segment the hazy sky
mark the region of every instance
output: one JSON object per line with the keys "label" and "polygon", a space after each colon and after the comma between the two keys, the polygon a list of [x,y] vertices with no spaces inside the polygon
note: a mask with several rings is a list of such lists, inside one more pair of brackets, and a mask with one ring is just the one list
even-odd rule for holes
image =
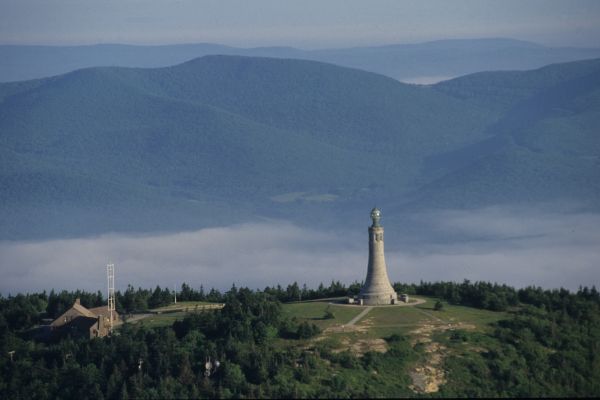
{"label": "hazy sky", "polygon": [[408,1],[390,0],[251,0],[0,0],[0,44],[76,44],[109,43],[162,44],[191,42],[212,42],[243,47],[285,45],[307,48],[417,42],[449,38],[502,37],[530,40],[551,45],[597,46],[597,40],[600,36],[600,0],[412,0]]}
{"label": "hazy sky", "polygon": [[[285,222],[247,224],[172,234],[158,234],[141,236],[121,235],[106,235],[90,238],[28,242],[0,242],[0,264],[3,274],[0,286],[1,294],[58,289],[106,290],[105,264],[110,260],[116,264],[116,288],[124,290],[128,283],[150,289],[158,285],[171,287],[186,282],[194,287],[228,289],[233,284],[258,288],[279,284],[284,286],[295,281],[315,287],[321,282],[329,284],[333,278],[347,284],[365,279],[368,253],[367,226],[371,220],[365,215],[365,223],[354,230],[342,232],[326,232],[315,229],[304,229]],[[575,291],[581,285],[600,286],[598,263],[600,259],[600,215],[546,213],[533,210],[492,207],[478,210],[429,212],[415,216],[428,232],[419,239],[403,237],[392,230],[386,230],[386,257],[390,279],[394,281],[411,282],[448,280],[461,282],[465,279],[504,283],[517,287],[531,285],[553,288],[564,287]],[[438,239],[443,237],[451,237],[452,241]]]}

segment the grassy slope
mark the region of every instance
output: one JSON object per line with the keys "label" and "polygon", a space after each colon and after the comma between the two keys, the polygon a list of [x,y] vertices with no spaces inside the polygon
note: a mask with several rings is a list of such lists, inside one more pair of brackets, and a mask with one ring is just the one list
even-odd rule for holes
{"label": "grassy slope", "polygon": [[[299,303],[289,303],[284,305],[283,309],[284,315],[292,318],[294,317],[301,321],[306,321],[310,323],[313,323],[323,329],[333,325],[345,324],[361,312],[361,308],[356,308],[331,304],[327,302],[301,302]],[[327,310],[331,311],[335,318],[331,319],[325,319],[324,317]]]}
{"label": "grassy slope", "polygon": [[[439,364],[430,364],[432,355],[426,348],[427,343],[436,343],[443,346],[442,359],[446,382],[438,394],[455,395],[459,393],[477,393],[476,389],[462,386],[461,381],[465,375],[470,379],[477,377],[476,368],[482,364],[482,352],[498,349],[498,342],[487,334],[492,328],[490,324],[499,320],[510,318],[510,313],[490,311],[461,306],[454,306],[444,303],[443,311],[433,311],[433,305],[438,299],[420,296],[427,301],[423,304],[413,307],[375,307],[357,326],[358,330],[339,331],[334,328],[345,325],[365,308],[331,304],[327,301],[315,301],[283,304],[283,312],[285,316],[318,325],[323,329],[330,328],[316,338],[307,340],[278,340],[277,346],[295,348],[305,361],[319,366],[311,376],[303,376],[300,372],[286,377],[286,371],[282,371],[280,378],[295,382],[299,387],[311,391],[316,382],[329,388],[338,396],[346,389],[355,393],[363,391],[366,397],[381,397],[416,396],[409,386],[413,383],[409,375],[417,366],[432,365],[440,369]],[[139,322],[149,327],[163,327],[183,318],[188,313],[182,312],[154,315]],[[370,344],[379,345],[378,339],[390,337],[398,333],[400,337],[386,343],[386,354],[368,353]],[[363,342],[363,355],[358,359],[344,355],[350,349]],[[326,310],[332,311],[334,319],[323,319]],[[425,335],[417,330],[432,329]],[[451,323],[452,329],[444,330]],[[198,302],[188,302],[192,306]],[[328,361],[333,358],[335,363]]]}
{"label": "grassy slope", "polygon": [[204,306],[218,305],[219,304],[209,302],[201,301],[178,301],[180,302],[170,304],[170,305],[149,310],[155,312],[167,312],[179,310],[187,311],[192,312],[190,311],[195,311],[198,306],[200,308]]}
{"label": "grassy slope", "polygon": [[[375,307],[356,325],[368,327],[370,332],[369,336],[382,338],[395,333],[405,333],[425,324],[436,324],[459,323],[472,325],[478,330],[485,331],[489,324],[508,317],[507,313],[484,310],[468,307],[445,304],[443,311],[433,311],[433,305],[437,299],[419,296],[427,301],[423,304],[415,306],[383,307]],[[314,323],[322,328],[347,324],[350,320],[361,312],[365,308],[358,306],[354,307],[350,306],[330,304],[329,302],[303,302],[285,304],[282,309],[287,316]],[[327,309],[334,313],[335,319],[323,319]]]}
{"label": "grassy slope", "polygon": [[[322,352],[346,350],[365,342],[367,352],[371,343],[376,344],[376,340],[398,334],[405,338],[399,341],[387,343],[388,352],[384,355],[367,355],[368,362],[364,361],[372,373],[367,375],[361,370],[350,365],[339,367],[323,366],[332,377],[338,375],[354,389],[362,387],[372,397],[382,396],[393,397],[416,396],[409,387],[412,383],[409,373],[419,366],[431,365],[440,368],[439,364],[431,364],[432,355],[420,341],[426,344],[433,342],[444,346],[441,359],[447,383],[441,386],[441,393],[471,393],[468,388],[461,387],[460,379],[470,359],[476,364],[481,362],[481,351],[491,350],[497,347],[497,341],[486,334],[492,329],[491,323],[511,317],[509,313],[488,311],[461,306],[454,306],[444,303],[443,311],[433,311],[433,305],[437,299],[424,297],[426,303],[413,307],[380,307],[372,309],[357,325],[358,330],[328,330],[315,340],[299,343],[299,348]],[[307,302],[303,303],[285,304],[283,309],[286,314],[325,327],[332,328],[346,324],[351,318],[361,312],[364,307],[333,306],[326,302]],[[334,320],[319,320],[327,308],[335,314]],[[429,330],[429,334],[420,333],[422,329]],[[453,328],[445,330],[451,323]],[[324,380],[326,376],[314,378]],[[292,341],[287,344],[295,345]]]}
{"label": "grassy slope", "polygon": [[190,313],[199,312],[203,312],[203,306],[215,306],[219,304],[201,301],[183,301],[176,304],[172,304],[154,309],[150,310],[153,314],[144,318],[133,321],[133,323],[140,324],[152,328],[170,326],[177,320],[181,320]]}
{"label": "grassy slope", "polygon": [[[408,386],[412,383],[408,372],[429,358],[420,345],[414,346],[408,343],[420,339],[420,335],[412,332],[420,328],[434,326],[444,326],[451,323],[458,327],[451,331],[434,332],[431,338],[449,349],[445,356],[448,361],[449,391],[460,387],[460,383],[452,380],[464,372],[464,357],[470,357],[477,363],[480,349],[493,349],[496,344],[486,333],[490,328],[489,324],[508,317],[508,313],[495,312],[445,304],[443,311],[434,312],[431,307],[437,299],[419,296],[427,302],[416,307],[375,307],[357,326],[361,331],[349,330],[345,332],[337,330],[326,331],[314,340],[280,340],[277,345],[295,347],[310,354],[337,352],[349,349],[357,343],[389,337],[394,334],[407,335],[405,339],[387,344],[388,353],[380,356],[372,355],[366,356],[370,361],[362,360],[370,374],[365,375],[362,368],[353,367],[355,360],[340,355],[341,365],[333,365],[313,355],[310,362],[319,364],[318,375],[300,378],[293,376],[288,377],[307,389],[316,381],[335,389],[338,394],[343,392],[343,388],[334,386],[342,384],[351,386],[353,391],[362,390],[371,397],[384,396],[415,396]],[[365,308],[331,304],[325,300],[283,304],[284,316],[315,324],[324,329],[345,325]],[[150,327],[167,326],[184,317],[185,311],[155,315],[138,322]],[[323,319],[326,310],[332,311],[334,319]],[[453,339],[452,332],[460,332],[460,340]]]}

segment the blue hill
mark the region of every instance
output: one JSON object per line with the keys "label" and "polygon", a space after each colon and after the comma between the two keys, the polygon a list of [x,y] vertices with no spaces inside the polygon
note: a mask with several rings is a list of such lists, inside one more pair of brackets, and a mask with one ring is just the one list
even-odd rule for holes
{"label": "blue hill", "polygon": [[499,38],[444,40],[412,44],[396,44],[379,46],[306,50],[289,47],[238,48],[207,43],[147,46],[108,44],[81,46],[34,46],[0,45],[0,82],[16,81],[49,77],[88,67],[109,66],[156,68],[176,65],[206,55],[236,55],[320,61],[382,74],[401,81],[421,83],[451,78],[481,71],[500,70],[525,70],[541,67],[545,65],[600,57],[600,48],[550,47],[519,40]]}
{"label": "blue hill", "polygon": [[286,218],[302,223],[334,224],[351,220],[357,211],[375,204],[404,211],[425,207],[472,207],[501,203],[574,200],[592,209],[598,207],[599,139],[595,129],[599,120],[599,60],[552,65],[535,71],[481,73],[431,86],[407,85],[381,75],[312,61],[232,56],[207,56],[172,67],[150,69],[109,67],[85,69],[42,80],[0,84],[0,202],[0,237],[7,239],[89,234],[99,232],[191,229],[264,217]]}

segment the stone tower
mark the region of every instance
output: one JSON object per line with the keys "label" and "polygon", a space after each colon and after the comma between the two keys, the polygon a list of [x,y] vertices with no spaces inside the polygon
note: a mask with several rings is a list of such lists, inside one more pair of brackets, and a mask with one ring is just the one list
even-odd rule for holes
{"label": "stone tower", "polygon": [[365,305],[372,305],[395,304],[397,300],[397,295],[389,281],[384,253],[384,230],[380,223],[381,211],[375,207],[371,212],[372,224],[368,229],[369,235],[369,253],[367,277],[364,285],[359,295]]}

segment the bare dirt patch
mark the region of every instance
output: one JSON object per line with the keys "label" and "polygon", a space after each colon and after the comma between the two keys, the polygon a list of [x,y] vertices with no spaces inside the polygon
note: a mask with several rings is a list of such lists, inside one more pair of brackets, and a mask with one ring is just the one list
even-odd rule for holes
{"label": "bare dirt patch", "polygon": [[484,353],[488,351],[488,350],[482,347],[478,346],[468,346],[469,350],[478,353]]}
{"label": "bare dirt patch", "polygon": [[343,325],[337,325],[326,328],[323,332],[323,334],[334,333],[346,333],[359,332],[359,327],[355,325],[351,326]]}
{"label": "bare dirt patch", "polygon": [[361,321],[359,325],[346,325],[346,324],[330,326],[323,331],[323,334],[334,333],[342,333],[340,332],[349,333],[367,333],[374,324],[372,318],[368,318]]}
{"label": "bare dirt patch", "polygon": [[352,352],[360,356],[367,352],[372,351],[380,353],[384,353],[388,351],[387,342],[384,340],[379,338],[377,339],[362,339],[352,344],[351,349]]}
{"label": "bare dirt patch", "polygon": [[348,350],[353,354],[359,357],[370,351],[385,353],[388,349],[386,341],[382,339],[361,339],[353,341],[349,338],[344,338],[340,341],[341,347],[337,348],[332,351],[335,353],[339,353]]}
{"label": "bare dirt patch", "polygon": [[439,343],[433,341],[431,337],[433,332],[460,329],[475,329],[474,325],[459,323],[455,324],[438,324],[436,325],[428,324],[410,332],[414,337],[411,341],[412,345],[422,344],[425,346],[424,351],[426,355],[425,360],[414,367],[410,373],[412,383],[409,387],[414,393],[433,393],[438,392],[440,386],[446,383],[445,372],[442,367],[443,361],[447,353],[447,348]]}

